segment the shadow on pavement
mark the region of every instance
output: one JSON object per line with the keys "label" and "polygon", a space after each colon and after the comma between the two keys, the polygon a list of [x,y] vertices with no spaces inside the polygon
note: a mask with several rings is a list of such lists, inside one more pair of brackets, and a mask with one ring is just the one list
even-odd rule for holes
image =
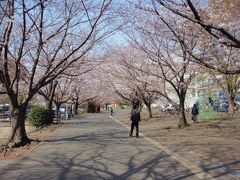
{"label": "shadow on pavement", "polygon": [[[44,142],[34,151],[28,155],[22,158],[14,164],[9,165],[4,169],[0,171],[0,179],[22,179],[26,180],[31,179],[56,179],[60,180],[71,179],[85,179],[89,180],[104,179],[117,179],[122,180],[129,179],[138,180],[155,179],[186,180],[199,179],[196,175],[177,161],[171,158],[168,154],[148,143],[142,138],[128,137],[128,130],[120,126],[115,122],[104,119],[91,118],[90,120],[82,120],[73,124],[72,123],[66,124],[63,135],[59,134]],[[220,173],[215,176],[217,179],[224,175]],[[209,167],[206,171],[211,170],[211,168],[222,168],[220,167]],[[182,150],[180,146],[176,151]],[[101,129],[97,127],[101,125]]]}

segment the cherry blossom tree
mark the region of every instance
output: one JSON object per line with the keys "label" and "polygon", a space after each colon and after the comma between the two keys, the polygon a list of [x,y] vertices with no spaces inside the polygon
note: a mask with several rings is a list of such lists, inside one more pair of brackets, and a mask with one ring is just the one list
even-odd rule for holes
{"label": "cherry blossom tree", "polygon": [[[65,98],[63,95],[65,96],[67,95],[68,96],[67,100],[64,100],[60,105],[69,101],[69,97],[71,97],[71,100],[74,105],[75,114],[77,114],[77,111],[79,103],[81,104],[79,101],[79,94],[82,93],[80,90],[82,86],[81,82],[85,80],[80,76],[83,76],[93,70],[100,62],[99,62],[93,59],[95,58],[88,56],[90,57],[85,57],[84,64],[83,64],[81,60],[80,62],[76,62],[73,67],[70,68],[62,74],[63,77],[60,76],[52,82],[46,86],[40,89],[38,93],[44,97],[45,98],[47,107],[51,118],[49,118],[50,122],[49,122],[50,124],[53,120],[53,110],[52,112],[53,107],[53,103],[55,100],[55,104],[57,104],[55,98],[57,89],[57,85],[61,82],[62,78],[68,79],[69,83],[66,82],[70,88],[70,89],[66,87],[62,96],[62,98],[57,98],[60,99]],[[59,109],[60,108],[57,108],[57,114]]]}
{"label": "cherry blossom tree", "polygon": [[[58,123],[60,123],[59,113],[60,107],[64,104],[66,104],[71,99],[72,93],[72,86],[71,86],[73,82],[73,78],[69,77],[61,77],[56,81],[56,85],[55,92],[53,97],[53,101],[55,105],[56,109],[57,119]],[[66,110],[67,112],[67,109]]]}
{"label": "cherry blossom tree", "polygon": [[143,59],[144,54],[135,48],[128,46],[124,47],[120,47],[112,48],[109,53],[110,57],[109,65],[106,66],[105,70],[107,75],[107,79],[111,82],[111,85],[116,93],[122,98],[126,100],[133,105],[137,104],[135,105],[142,107],[143,103],[148,110],[149,118],[152,118],[152,114],[151,105],[153,101],[157,98],[157,93],[152,91],[151,82],[151,77],[142,72],[137,68],[144,67],[144,57]]}
{"label": "cherry blossom tree", "polygon": [[[179,122],[178,127],[181,128],[188,126],[185,115],[185,109],[184,111],[186,93],[189,85],[196,74],[196,66],[192,63],[193,59],[188,53],[188,49],[191,47],[192,51],[196,46],[196,35],[194,31],[188,32],[181,28],[181,26],[189,26],[188,22],[180,19],[176,20],[173,16],[163,17],[156,15],[155,16],[155,12],[140,9],[140,12],[138,12],[137,16],[134,20],[134,28],[126,32],[131,40],[137,48],[146,53],[147,59],[151,65],[152,70],[146,70],[141,69],[146,73],[159,79],[163,79],[166,83],[165,88],[169,89],[170,88],[173,93],[174,91],[178,99]],[[185,47],[187,43],[188,48]]]}
{"label": "cherry blossom tree", "polygon": [[[140,6],[149,6],[153,7],[147,10],[153,12],[158,16],[163,16],[162,10],[163,11],[168,14],[172,13],[188,21],[192,22],[195,27],[195,30],[198,31],[199,44],[194,51],[186,46],[187,52],[193,57],[193,61],[201,65],[211,69],[216,70],[222,73],[227,74],[236,74],[240,73],[239,53],[240,43],[239,34],[240,36],[240,28],[239,24],[240,20],[239,14],[234,12],[231,8],[239,9],[240,5],[238,1],[228,1],[224,0],[214,1],[211,0],[207,1],[201,1],[183,0],[179,1],[161,0],[155,0],[153,1],[139,1]],[[235,55],[229,59],[216,59],[210,55],[213,48],[215,52],[220,52],[222,49],[232,51],[230,52]],[[232,61],[236,61],[235,66],[226,68],[225,65]],[[186,29],[184,31],[190,31],[190,29],[185,27],[181,27]],[[160,8],[164,7],[165,9]]]}
{"label": "cherry blossom tree", "polygon": [[52,110],[53,108],[53,100],[55,95],[57,84],[58,86],[58,81],[53,81],[46,86],[42,88],[38,91],[38,94],[44,97],[48,111],[49,118],[47,119],[50,121],[46,123],[49,124],[53,123],[53,121],[54,115]]}
{"label": "cherry blossom tree", "polygon": [[99,92],[96,90],[99,88],[95,87],[94,88],[94,83],[91,79],[90,77],[86,77],[86,76],[83,78],[79,78],[74,80],[73,89],[71,100],[71,101],[74,105],[74,111],[75,115],[78,115],[78,109],[80,105],[86,102],[89,104],[94,104],[94,102],[98,101],[99,97]]}
{"label": "cherry blossom tree", "polygon": [[[1,1],[1,8],[4,13],[0,15],[0,56],[1,60],[0,65],[0,79],[3,84],[5,93],[7,94],[10,100],[12,108],[12,131],[7,144],[10,146],[20,146],[30,142],[25,129],[25,124],[26,110],[29,102],[32,98],[41,88],[54,81],[60,75],[80,61],[84,64],[84,56],[103,38],[107,35],[110,29],[106,28],[108,22],[106,14],[111,4],[111,0],[91,1],[76,1],[72,0],[66,1],[58,1],[54,0],[50,1],[40,0],[30,2],[25,0],[18,1],[12,0],[8,0],[4,2]],[[23,101],[19,102],[19,96],[24,86],[26,90]]]}
{"label": "cherry blossom tree", "polygon": [[85,81],[83,79],[79,78],[78,78],[74,80],[73,91],[72,95],[71,100],[74,105],[74,114],[77,115],[78,115],[78,111],[79,105],[83,103],[87,100],[89,99],[82,98],[82,96],[83,92],[87,92],[85,88],[84,90]]}
{"label": "cherry blossom tree", "polygon": [[236,74],[232,74],[228,75],[224,74],[220,74],[213,71],[214,72],[209,72],[210,75],[214,81],[218,86],[219,87],[223,90],[225,95],[226,95],[228,102],[228,106],[230,116],[231,115],[235,114],[235,104],[234,100],[240,88],[240,75]]}
{"label": "cherry blossom tree", "polygon": [[103,68],[102,66],[102,70],[104,73],[104,78],[107,85],[111,89],[110,92],[113,91],[120,97],[123,99],[127,100],[129,102],[133,105],[134,103],[141,104],[141,98],[139,94],[137,93],[137,89],[134,82],[129,73],[130,70],[129,67],[123,66],[125,65],[120,63],[123,58],[124,60],[123,53],[121,53],[121,49],[115,48],[117,49],[112,49],[109,51],[110,57],[109,55],[108,61],[105,62]]}

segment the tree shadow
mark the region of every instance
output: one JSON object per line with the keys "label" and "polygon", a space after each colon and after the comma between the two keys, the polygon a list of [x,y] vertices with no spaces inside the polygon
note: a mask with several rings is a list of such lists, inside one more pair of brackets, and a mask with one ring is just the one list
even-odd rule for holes
{"label": "tree shadow", "polygon": [[[0,179],[57,179],[61,180],[70,179],[114,179],[118,180],[125,179],[143,180],[148,179],[166,179],[177,180],[184,179],[199,179],[194,173],[174,159],[168,154],[146,142],[143,138],[131,138],[127,136],[128,134],[126,129],[116,127],[109,129],[111,125],[112,121],[102,121],[101,126],[106,128],[101,128],[97,131],[80,133],[76,135],[61,136],[57,136],[45,141],[35,150],[15,163],[9,165],[0,171]],[[214,178],[224,178],[232,170],[231,165],[239,165],[239,161],[232,162],[231,164],[221,164],[213,165],[200,158],[198,164],[205,172],[209,172]],[[68,124],[72,126],[71,131],[78,131],[79,126],[89,127],[96,125],[97,119],[91,119],[91,122],[81,121],[82,122],[78,127],[78,124]],[[180,154],[181,150],[184,150],[184,146],[180,146],[175,149],[170,150]]]}
{"label": "tree shadow", "polygon": [[[141,180],[150,179],[184,179],[196,176],[191,171],[181,165],[176,161],[170,158],[169,155],[163,152],[159,153],[158,149],[151,146],[146,147],[146,143],[142,138],[138,139],[134,138],[126,137],[126,131],[119,130],[114,132],[99,132],[57,139],[47,140],[32,153],[20,159],[17,163],[10,165],[1,172],[0,178],[3,179],[62,179],[60,180],[69,179],[137,179]],[[63,143],[69,147],[69,149],[61,149]],[[81,146],[76,146],[77,143],[83,144],[84,147],[78,148]],[[66,151],[71,152],[71,153],[64,152]]]}

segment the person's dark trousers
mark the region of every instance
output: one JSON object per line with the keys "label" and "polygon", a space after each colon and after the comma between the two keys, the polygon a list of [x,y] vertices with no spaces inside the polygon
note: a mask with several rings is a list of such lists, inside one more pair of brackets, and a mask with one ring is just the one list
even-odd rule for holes
{"label": "person's dark trousers", "polygon": [[135,126],[136,128],[136,135],[138,138],[139,134],[139,122],[137,121],[132,121],[131,126],[130,136],[132,136],[134,128]]}
{"label": "person's dark trousers", "polygon": [[192,115],[192,119],[194,123],[197,123],[197,115]]}

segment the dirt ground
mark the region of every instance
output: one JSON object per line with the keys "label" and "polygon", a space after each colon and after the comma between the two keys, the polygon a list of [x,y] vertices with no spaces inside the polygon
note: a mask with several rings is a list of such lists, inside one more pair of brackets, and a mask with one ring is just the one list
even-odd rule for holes
{"label": "dirt ground", "polygon": [[[31,143],[23,147],[17,148],[7,149],[7,151],[3,150],[0,151],[0,160],[14,160],[20,158],[20,157],[34,149],[40,142],[47,139],[48,137],[53,135],[54,134],[54,130],[60,126],[61,125],[56,124],[52,124],[52,125],[44,127],[38,128],[32,128],[27,134],[30,139],[33,140]],[[6,135],[1,135],[4,137],[1,137],[0,142],[0,146],[2,143],[3,145],[6,140]]]}
{"label": "dirt ground", "polygon": [[[147,136],[152,138],[177,153],[182,154],[191,153],[197,159],[205,160],[206,161],[215,163],[216,162],[221,163],[232,166],[231,168],[236,168],[231,165],[237,165],[239,171],[240,163],[240,153],[239,149],[240,139],[240,114],[236,114],[235,118],[225,118],[225,120],[218,120],[204,121],[200,119],[198,124],[192,124],[190,114],[187,114],[187,120],[190,126],[184,129],[177,129],[178,121],[179,121],[177,115],[170,115],[161,113],[154,113],[154,118],[150,119],[147,118],[146,112],[141,113],[143,119],[140,123],[140,132]],[[127,110],[122,114],[116,115],[115,118],[130,126],[129,114],[129,110]]]}

